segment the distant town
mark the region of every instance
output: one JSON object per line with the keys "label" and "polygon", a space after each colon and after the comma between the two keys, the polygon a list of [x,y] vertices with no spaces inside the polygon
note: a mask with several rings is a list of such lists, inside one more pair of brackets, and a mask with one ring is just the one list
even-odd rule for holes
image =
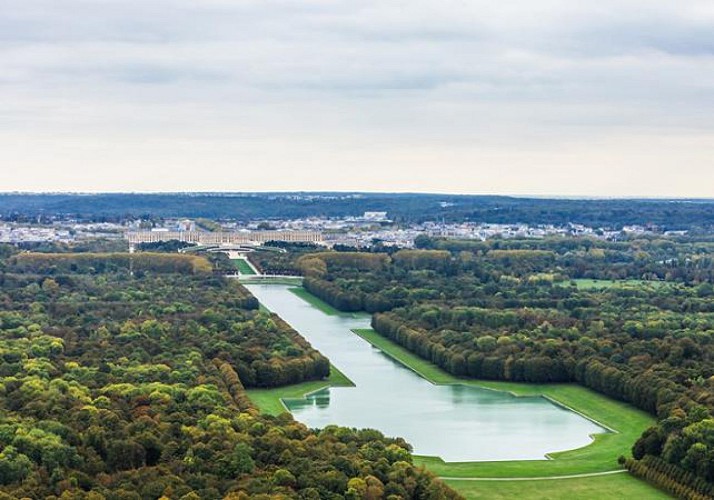
{"label": "distant town", "polygon": [[515,223],[510,224],[465,222],[457,223],[430,221],[419,223],[397,223],[390,219],[388,212],[365,212],[359,216],[333,218],[321,217],[251,221],[191,219],[166,219],[158,220],[130,219],[119,222],[83,222],[71,220],[60,220],[28,222],[0,222],[0,243],[16,244],[49,242],[72,243],[93,239],[126,240],[131,244],[176,240],[202,245],[241,244],[263,244],[269,241],[304,242],[330,247],[339,246],[366,248],[378,245],[411,249],[419,235],[484,241],[493,238],[543,238],[557,236],[581,236],[612,241],[635,236],[657,235],[672,236],[686,236],[689,231],[663,231],[655,226],[628,225],[616,230],[571,223],[564,225]]}

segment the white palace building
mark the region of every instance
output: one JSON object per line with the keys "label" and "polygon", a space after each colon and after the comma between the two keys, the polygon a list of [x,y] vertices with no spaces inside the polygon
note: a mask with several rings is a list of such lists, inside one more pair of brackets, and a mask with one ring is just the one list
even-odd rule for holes
{"label": "white palace building", "polygon": [[224,245],[261,245],[269,241],[298,242],[321,244],[324,236],[318,231],[287,230],[283,231],[247,231],[225,232],[191,231],[150,230],[152,231],[130,231],[125,234],[131,246],[141,243],[147,243],[176,240],[205,246]]}

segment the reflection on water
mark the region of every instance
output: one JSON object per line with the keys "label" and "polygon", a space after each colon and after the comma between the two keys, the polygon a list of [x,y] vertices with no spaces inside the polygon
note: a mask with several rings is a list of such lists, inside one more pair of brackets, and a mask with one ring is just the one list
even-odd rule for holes
{"label": "reflection on water", "polygon": [[439,456],[448,461],[543,459],[546,453],[583,447],[591,442],[590,434],[607,432],[595,423],[539,397],[517,398],[507,393],[460,385],[435,386],[383,353],[355,334],[350,330],[369,327],[369,315],[327,315],[299,298],[283,285],[248,285],[249,289],[266,307],[286,320],[355,383],[356,387],[322,389],[304,398],[286,401],[286,405],[297,419],[312,427],[319,428],[332,424],[362,428],[375,428],[390,436],[402,436],[414,446],[415,454]]}

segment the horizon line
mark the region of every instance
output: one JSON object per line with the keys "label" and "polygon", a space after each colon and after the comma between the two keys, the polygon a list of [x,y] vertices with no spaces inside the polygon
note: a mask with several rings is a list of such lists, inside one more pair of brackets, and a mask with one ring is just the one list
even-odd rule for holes
{"label": "horizon line", "polygon": [[320,190],[315,191],[303,190],[271,190],[237,191],[198,190],[155,191],[151,190],[143,191],[82,191],[10,190],[6,191],[0,190],[0,196],[40,196],[44,195],[55,196],[59,195],[80,196],[129,195],[153,195],[157,196],[174,195],[282,195],[298,194],[319,195],[396,195],[433,196],[468,197],[494,197],[549,200],[598,201],[616,200],[625,201],[714,201],[714,197],[681,196],[645,195],[592,195],[548,194],[480,193],[464,193],[429,191],[364,191]]}

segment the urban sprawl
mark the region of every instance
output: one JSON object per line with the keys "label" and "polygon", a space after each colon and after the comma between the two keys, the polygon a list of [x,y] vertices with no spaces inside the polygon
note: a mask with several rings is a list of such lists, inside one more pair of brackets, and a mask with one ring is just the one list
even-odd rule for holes
{"label": "urban sprawl", "polygon": [[[32,223],[0,222],[0,242],[16,244],[46,242],[70,243],[98,238],[128,240],[130,244],[174,240],[203,245],[242,244],[263,244],[269,241],[306,242],[328,246],[370,247],[378,244],[410,249],[418,236],[442,237],[483,240],[494,238],[540,238],[556,236],[583,236],[614,241],[623,237],[653,234],[664,234],[655,227],[626,226],[621,229],[595,228],[577,224],[569,224],[565,226],[543,225],[478,223],[473,222],[445,223],[434,221],[410,225],[397,224],[390,220],[386,212],[366,212],[362,216],[333,219],[315,217],[300,219],[241,222],[235,221],[223,221],[212,223],[210,228],[203,227],[200,222],[187,219],[168,219],[160,221],[130,220],[119,223],[90,223],[68,220]],[[684,230],[677,235],[687,234]]]}

